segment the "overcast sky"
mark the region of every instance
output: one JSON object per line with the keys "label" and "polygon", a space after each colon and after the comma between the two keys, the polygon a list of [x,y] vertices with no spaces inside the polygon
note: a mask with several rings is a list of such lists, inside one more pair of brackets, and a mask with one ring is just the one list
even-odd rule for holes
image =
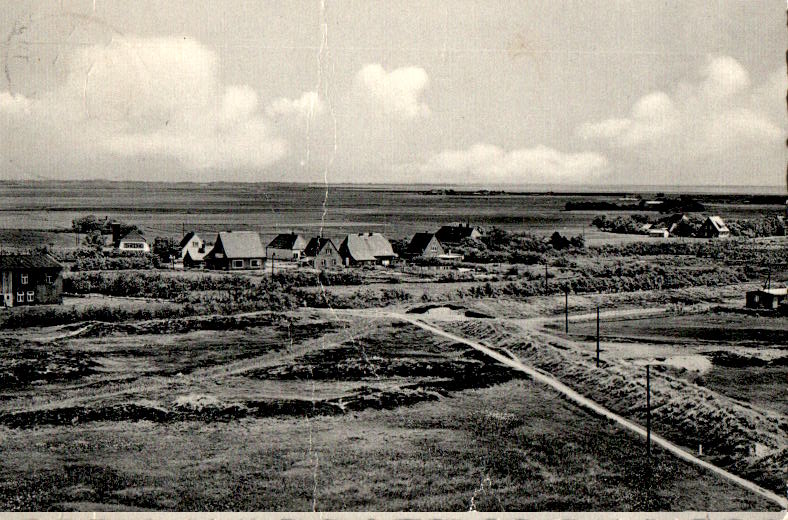
{"label": "overcast sky", "polygon": [[5,0],[0,2],[3,74],[0,85],[0,178],[111,179],[191,181],[388,182],[590,185],[785,185],[786,176],[786,19],[784,1],[679,1],[435,0],[415,2],[317,1],[108,2],[104,0],[48,2]]}

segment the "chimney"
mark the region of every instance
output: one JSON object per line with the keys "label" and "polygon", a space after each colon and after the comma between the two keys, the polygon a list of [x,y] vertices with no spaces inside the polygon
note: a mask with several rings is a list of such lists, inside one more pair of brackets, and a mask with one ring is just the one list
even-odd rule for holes
{"label": "chimney", "polygon": [[112,222],[110,225],[112,233],[112,236],[113,244],[117,245],[122,237],[120,235],[120,223],[116,222]]}

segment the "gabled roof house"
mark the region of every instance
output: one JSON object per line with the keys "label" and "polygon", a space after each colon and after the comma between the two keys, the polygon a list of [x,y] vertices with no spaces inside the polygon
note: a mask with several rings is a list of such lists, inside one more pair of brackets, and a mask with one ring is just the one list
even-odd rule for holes
{"label": "gabled roof house", "polygon": [[208,252],[205,241],[194,232],[192,231],[185,235],[179,244],[179,259],[183,262],[183,266],[187,268],[198,266],[204,264],[204,258]]}
{"label": "gabled roof house", "polygon": [[150,246],[142,234],[138,230],[134,229],[119,239],[117,248],[122,251],[145,252],[150,252]]}
{"label": "gabled roof house", "polygon": [[0,307],[8,307],[41,304],[61,303],[63,290],[62,277],[63,266],[49,255],[40,253],[24,254],[13,253],[15,254],[0,254],[0,286],[2,290],[2,301],[0,301]]}
{"label": "gabled roof house", "polygon": [[304,251],[304,257],[308,259],[310,264],[315,268],[321,270],[341,267],[344,264],[342,258],[333,242],[329,238],[313,237],[307,245]]}
{"label": "gabled roof house", "polygon": [[421,257],[431,258],[439,256],[445,253],[444,249],[435,234],[427,232],[419,232],[413,236],[406,249],[405,255],[410,258]]}
{"label": "gabled roof house", "polygon": [[302,235],[294,233],[284,233],[276,236],[266,247],[266,258],[273,258],[277,260],[296,260],[301,257],[307,244],[306,240]]}
{"label": "gabled roof house", "polygon": [[721,217],[717,216],[709,216],[703,224],[701,228],[700,235],[704,237],[726,237],[730,236],[730,231],[729,229]]}
{"label": "gabled roof house", "polygon": [[391,244],[381,233],[364,233],[348,234],[339,247],[339,252],[346,266],[359,265],[389,265],[392,261],[398,257],[393,251]]}
{"label": "gabled roof house", "polygon": [[457,245],[467,239],[477,239],[483,236],[482,230],[476,227],[471,227],[470,223],[461,223],[457,224],[444,225],[434,234],[442,245]]}
{"label": "gabled roof house", "polygon": [[262,269],[264,264],[265,252],[257,232],[249,231],[225,231],[218,233],[213,248],[205,255],[204,260],[207,268],[212,269],[225,270],[248,269]]}

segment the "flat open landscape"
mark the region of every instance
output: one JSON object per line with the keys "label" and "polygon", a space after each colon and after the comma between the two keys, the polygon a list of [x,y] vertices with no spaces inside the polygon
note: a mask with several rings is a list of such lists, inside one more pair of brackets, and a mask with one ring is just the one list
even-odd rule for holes
{"label": "flat open landscape", "polygon": [[[463,194],[339,187],[329,193],[330,206],[322,222],[323,187],[210,185],[196,195],[192,185],[95,184],[89,190],[67,183],[30,187],[11,183],[0,195],[5,205],[0,241],[10,249],[46,246],[63,264],[63,304],[3,309],[0,322],[0,508],[11,510],[625,510],[780,510],[788,461],[788,319],[783,312],[744,310],[744,293],[761,286],[766,275],[777,287],[785,284],[788,272],[781,262],[788,247],[785,236],[660,239],[590,230],[595,211],[563,211],[567,201],[612,202],[620,195]],[[397,241],[455,220],[484,226],[491,237],[461,246],[473,260],[443,267],[415,262],[323,272],[291,262],[238,273],[177,269],[152,255],[126,256],[93,250],[65,228],[85,214],[106,215],[139,225],[147,237],[180,237],[181,230],[195,228],[206,237],[225,228],[258,230],[264,243],[278,231],[297,230],[311,237],[324,225],[328,237],[374,229]],[[651,365],[651,432],[660,439],[649,458],[643,432],[647,419],[644,365]],[[735,212],[741,218],[758,218],[764,206],[741,200]],[[601,314],[601,363],[594,362],[597,306]],[[546,239],[556,231],[576,238],[571,248]],[[569,303],[570,331],[564,334],[564,301]],[[705,204],[722,209],[727,199],[711,198]]]}

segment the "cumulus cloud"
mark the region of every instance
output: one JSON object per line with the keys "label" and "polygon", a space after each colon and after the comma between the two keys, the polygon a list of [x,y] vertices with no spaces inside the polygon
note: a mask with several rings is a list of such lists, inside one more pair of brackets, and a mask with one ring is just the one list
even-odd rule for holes
{"label": "cumulus cloud", "polygon": [[783,130],[757,101],[757,94],[763,87],[752,90],[749,74],[734,58],[724,56],[709,59],[699,71],[699,78],[695,81],[685,81],[678,84],[671,93],[655,92],[645,95],[634,104],[629,115],[581,125],[576,132],[585,140],[597,140],[625,149],[647,145],[673,155],[680,149],[693,156],[702,156],[740,145],[781,141]]}
{"label": "cumulus cloud", "polygon": [[324,109],[324,104],[315,91],[304,92],[298,99],[291,99],[283,97],[274,100],[267,106],[266,111],[267,115],[272,118],[294,118],[302,120],[314,116],[322,114]]}
{"label": "cumulus cloud", "polygon": [[287,142],[271,134],[268,120],[260,109],[257,93],[247,85],[223,85],[220,80],[218,58],[213,51],[188,38],[166,37],[162,38],[118,37],[107,43],[77,48],[68,58],[68,74],[59,87],[32,98],[0,92],[0,112],[3,116],[4,132],[12,130],[28,136],[2,151],[3,155],[26,154],[19,162],[31,162],[31,148],[48,146],[49,162],[84,162],[91,156],[158,157],[179,162],[188,169],[243,167],[265,167],[279,160],[287,152]]}
{"label": "cumulus cloud", "polygon": [[428,117],[431,111],[426,103],[420,99],[424,91],[429,85],[429,78],[425,70],[419,67],[408,67],[398,68],[388,72],[379,64],[367,64],[355,75],[354,88],[361,98],[374,110],[391,117],[405,121]]}
{"label": "cumulus cloud", "polygon": [[484,143],[477,143],[466,149],[456,150],[446,150],[430,157],[419,169],[422,173],[448,176],[455,182],[528,183],[569,183],[586,181],[602,172],[607,164],[606,158],[596,153],[564,153],[542,145],[531,148],[523,148],[507,151],[497,146]]}

